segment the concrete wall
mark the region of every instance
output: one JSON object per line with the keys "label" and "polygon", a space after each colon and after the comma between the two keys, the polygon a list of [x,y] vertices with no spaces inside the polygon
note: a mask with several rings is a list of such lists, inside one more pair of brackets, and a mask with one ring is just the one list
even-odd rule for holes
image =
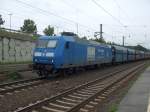
{"label": "concrete wall", "polygon": [[35,42],[31,40],[32,41],[23,39],[16,38],[4,37],[0,36],[0,61],[1,63],[12,62],[21,62],[32,61],[33,50],[35,46]]}

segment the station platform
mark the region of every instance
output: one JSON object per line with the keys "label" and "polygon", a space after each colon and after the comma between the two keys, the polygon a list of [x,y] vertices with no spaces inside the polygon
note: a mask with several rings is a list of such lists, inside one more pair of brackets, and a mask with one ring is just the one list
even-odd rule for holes
{"label": "station platform", "polygon": [[118,107],[118,111],[116,112],[150,112],[150,67],[148,67],[141,75],[138,79],[133,85],[130,89],[127,94],[123,99]]}

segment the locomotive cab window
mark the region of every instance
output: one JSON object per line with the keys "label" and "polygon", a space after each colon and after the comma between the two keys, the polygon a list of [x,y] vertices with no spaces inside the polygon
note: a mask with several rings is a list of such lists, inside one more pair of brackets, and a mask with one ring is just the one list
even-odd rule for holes
{"label": "locomotive cab window", "polygon": [[69,49],[70,44],[68,43],[70,42],[66,42],[65,47],[67,49]]}
{"label": "locomotive cab window", "polygon": [[39,48],[46,48],[47,44],[47,40],[38,40],[36,43],[36,47]]}
{"label": "locomotive cab window", "polygon": [[38,40],[36,44],[36,47],[39,48],[55,48],[57,44],[57,40]]}
{"label": "locomotive cab window", "polygon": [[57,40],[50,40],[47,45],[48,48],[55,48],[57,44]]}

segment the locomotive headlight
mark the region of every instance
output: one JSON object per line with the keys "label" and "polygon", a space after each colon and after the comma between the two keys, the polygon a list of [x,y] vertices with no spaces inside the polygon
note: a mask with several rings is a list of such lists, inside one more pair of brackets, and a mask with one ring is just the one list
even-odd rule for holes
{"label": "locomotive headlight", "polygon": [[40,52],[36,52],[35,51],[34,56],[42,56],[42,53]]}
{"label": "locomotive headlight", "polygon": [[45,54],[47,55],[45,56],[50,57],[54,57],[54,53],[50,52],[49,52]]}

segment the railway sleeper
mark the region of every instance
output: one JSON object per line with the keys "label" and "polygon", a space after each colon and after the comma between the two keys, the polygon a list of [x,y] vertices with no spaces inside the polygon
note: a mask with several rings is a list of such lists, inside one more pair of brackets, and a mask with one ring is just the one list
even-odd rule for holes
{"label": "railway sleeper", "polygon": [[99,102],[101,102],[103,100],[96,98],[95,97],[94,101]]}
{"label": "railway sleeper", "polygon": [[90,101],[89,104],[92,105],[98,105],[98,102],[96,101]]}
{"label": "railway sleeper", "polygon": [[99,86],[91,86],[93,87],[89,87],[87,88],[96,89],[101,89],[105,87]]}
{"label": "railway sleeper", "polygon": [[53,102],[48,104],[50,105],[48,106],[55,108],[57,108],[63,110],[67,110],[71,108],[73,106],[67,106],[63,104],[64,105],[58,104],[55,102],[56,103]]}
{"label": "railway sleeper", "polygon": [[97,92],[98,90],[98,89],[86,88],[85,89],[92,92]]}
{"label": "railway sleeper", "polygon": [[81,112],[89,112],[89,110],[87,109],[82,108],[78,111]]}
{"label": "railway sleeper", "polygon": [[93,93],[81,91],[77,91],[77,93],[83,94],[92,95]]}
{"label": "railway sleeper", "polygon": [[0,91],[3,91],[7,89],[1,88],[0,87]]}
{"label": "railway sleeper", "polygon": [[82,100],[80,101],[87,99],[85,98],[74,95],[70,94],[70,95],[67,96],[69,97],[76,100]]}
{"label": "railway sleeper", "polygon": [[79,100],[77,100],[70,98],[66,97],[68,98],[64,97],[63,96],[62,100],[67,102],[76,103],[76,104],[81,102],[81,100],[77,99]]}
{"label": "railway sleeper", "polygon": [[90,95],[85,94],[81,94],[76,92],[74,93],[73,94],[80,97],[81,95],[81,97],[85,97],[86,98],[90,96]]}
{"label": "railway sleeper", "polygon": [[93,91],[85,89],[83,89],[79,91],[86,92],[92,94],[96,93],[98,91]]}
{"label": "railway sleeper", "polygon": [[60,100],[56,100],[57,103],[66,105],[67,106],[73,106],[77,104],[75,103],[73,103]]}
{"label": "railway sleeper", "polygon": [[99,83],[97,84],[87,86],[89,87],[98,86],[102,86],[102,87],[106,85],[103,83]]}
{"label": "railway sleeper", "polygon": [[34,110],[31,111],[34,112],[38,112],[40,111]]}
{"label": "railway sleeper", "polygon": [[102,88],[106,86],[106,84],[104,85],[92,85],[87,87],[90,88],[94,88],[92,87]]}
{"label": "railway sleeper", "polygon": [[17,84],[20,86],[26,86],[23,84]]}
{"label": "railway sleeper", "polygon": [[87,104],[87,106],[86,104],[84,108],[92,109],[91,108],[93,109],[95,107],[92,105]]}
{"label": "railway sleeper", "polygon": [[89,111],[90,112],[93,110],[94,110],[95,106],[99,104],[99,101],[97,101],[93,100],[95,101],[91,101],[82,108],[81,107],[80,112],[82,112],[81,108],[82,109],[84,109]]}
{"label": "railway sleeper", "polygon": [[2,90],[5,91],[7,89],[13,89],[13,87],[9,86],[5,86],[4,88],[6,88]]}
{"label": "railway sleeper", "polygon": [[102,96],[98,96],[98,98],[104,100],[102,99],[106,99],[106,97]]}
{"label": "railway sleeper", "polygon": [[[54,109],[46,106],[42,106],[41,109],[44,110],[54,112],[65,112],[65,111],[57,109]],[[40,110],[39,112],[41,112]]]}

